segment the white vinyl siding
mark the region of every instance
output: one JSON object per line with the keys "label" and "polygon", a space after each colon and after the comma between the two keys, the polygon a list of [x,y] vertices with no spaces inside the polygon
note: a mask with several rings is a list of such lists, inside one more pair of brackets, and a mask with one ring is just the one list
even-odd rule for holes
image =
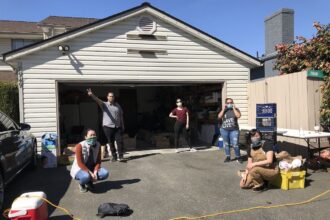
{"label": "white vinyl siding", "polygon": [[[167,36],[167,41],[145,40],[128,40],[126,34],[138,34],[137,27],[137,19],[141,16],[137,16],[63,43],[69,45],[71,49],[69,55],[62,55],[55,46],[39,51],[22,58],[22,64],[24,76],[24,121],[32,125],[32,132],[39,136],[43,132],[57,132],[56,121],[57,116],[56,105],[56,93],[55,89],[56,81],[95,82],[109,82],[113,81],[130,82],[205,82],[221,83],[227,80],[227,96],[233,98],[242,113],[241,124],[247,125],[247,83],[249,79],[249,65],[241,60],[189,34],[154,17],[157,24],[157,31],[153,34]],[[139,54],[127,54],[127,49],[151,49],[166,50],[167,54],[158,54],[151,58],[144,57]]]}

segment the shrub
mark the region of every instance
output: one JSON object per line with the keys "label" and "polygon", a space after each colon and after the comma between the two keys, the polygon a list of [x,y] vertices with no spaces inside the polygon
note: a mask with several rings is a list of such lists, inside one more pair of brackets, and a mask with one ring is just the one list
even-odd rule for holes
{"label": "shrub", "polygon": [[6,114],[17,122],[19,122],[19,101],[18,88],[17,83],[0,82],[0,110]]}

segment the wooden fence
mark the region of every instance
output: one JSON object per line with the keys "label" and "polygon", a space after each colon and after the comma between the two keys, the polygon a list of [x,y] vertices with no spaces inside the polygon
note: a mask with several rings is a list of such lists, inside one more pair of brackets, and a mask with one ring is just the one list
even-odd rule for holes
{"label": "wooden fence", "polygon": [[[277,128],[292,129],[314,130],[314,126],[319,124],[321,96],[321,93],[319,88],[323,81],[319,79],[313,79],[307,78],[307,72],[305,71],[295,73],[272,77],[248,83],[248,124],[251,126],[255,126],[256,122],[256,104],[263,103],[277,103]],[[305,145],[305,141],[296,139],[284,138],[283,137],[278,139],[280,140],[301,145]]]}

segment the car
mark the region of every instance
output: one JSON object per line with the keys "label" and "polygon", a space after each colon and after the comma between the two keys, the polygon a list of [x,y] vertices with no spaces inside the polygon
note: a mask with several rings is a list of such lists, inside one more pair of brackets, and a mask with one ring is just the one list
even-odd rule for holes
{"label": "car", "polygon": [[35,137],[27,131],[31,128],[29,124],[21,123],[17,124],[9,117],[0,110],[0,210],[2,210],[5,196],[5,187],[22,171],[27,167],[32,169],[37,166],[37,141]]}

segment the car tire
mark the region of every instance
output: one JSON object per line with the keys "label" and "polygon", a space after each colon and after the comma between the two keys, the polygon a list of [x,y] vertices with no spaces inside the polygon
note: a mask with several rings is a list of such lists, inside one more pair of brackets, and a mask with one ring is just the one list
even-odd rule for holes
{"label": "car tire", "polygon": [[4,204],[4,196],[5,190],[3,177],[1,173],[0,174],[0,211],[2,211]]}
{"label": "car tire", "polygon": [[35,142],[33,148],[33,153],[31,158],[30,161],[29,166],[28,164],[28,169],[32,170],[35,169],[36,169],[38,161],[37,160],[37,146]]}

